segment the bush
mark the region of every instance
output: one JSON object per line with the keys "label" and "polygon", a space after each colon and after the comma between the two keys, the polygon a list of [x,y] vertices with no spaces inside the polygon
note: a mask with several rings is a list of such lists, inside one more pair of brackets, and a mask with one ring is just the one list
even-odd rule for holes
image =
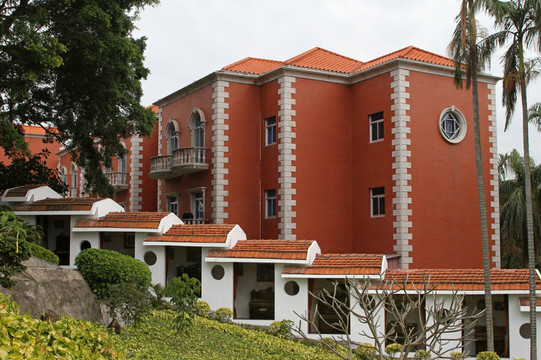
{"label": "bush", "polygon": [[417,350],[415,353],[415,359],[420,360],[426,360],[430,359],[430,354],[425,350]]}
{"label": "bush", "polygon": [[173,279],[167,289],[167,291],[171,296],[171,302],[173,305],[173,309],[177,315],[175,319],[175,327],[177,331],[181,333],[186,332],[193,322],[193,318],[195,314],[195,305],[197,301],[197,295],[200,290],[200,284],[199,280],[190,277],[186,274],[182,274],[182,277],[177,277]]}
{"label": "bush", "polygon": [[385,352],[390,355],[391,358],[394,359],[395,354],[401,352],[403,348],[401,344],[396,343],[392,343],[392,344],[387,345],[385,349]]}
{"label": "bush", "polygon": [[275,321],[271,323],[269,332],[273,335],[278,337],[281,338],[288,338],[290,337],[292,328],[294,324],[293,321],[289,320],[283,320],[281,321]]}
{"label": "bush", "polygon": [[172,309],[171,305],[164,299],[167,295],[167,289],[162,286],[163,285],[159,284],[153,284],[150,288],[151,290],[149,294],[150,296],[150,301],[152,309],[159,309],[157,310],[166,309]]}
{"label": "bush", "polygon": [[500,357],[494,352],[489,351],[485,351],[477,354],[476,359],[479,360],[500,360]]}
{"label": "bush", "polygon": [[119,354],[115,351],[113,342],[106,331],[99,326],[86,321],[77,321],[68,317],[63,317],[57,322],[42,321],[38,319],[33,319],[29,314],[20,315],[18,305],[10,300],[0,293],[0,359],[120,359]]}
{"label": "bush", "polygon": [[216,310],[215,317],[216,320],[223,323],[227,323],[231,322],[231,321],[233,314],[232,310],[226,307],[221,307]]}
{"label": "bush", "polygon": [[41,246],[34,243],[29,243],[31,256],[37,258],[44,260],[57,265],[59,264],[59,260],[58,256],[51,251]]}
{"label": "bush", "polygon": [[465,355],[461,352],[457,351],[455,352],[451,352],[450,355],[452,360],[463,360],[465,359]]}
{"label": "bush", "polygon": [[374,345],[370,343],[361,343],[358,347],[354,349],[354,355],[355,353],[357,359],[362,360],[375,360],[377,356],[377,352]]}
{"label": "bush", "polygon": [[196,302],[195,307],[195,313],[200,316],[207,317],[211,309],[208,303],[204,301],[200,300]]}
{"label": "bush", "polygon": [[[143,292],[138,289],[135,284],[135,281],[133,281],[111,285],[109,289],[110,293],[109,304],[110,305],[109,314],[112,318],[116,318],[118,314],[126,326],[133,324],[137,325],[138,322],[145,313],[149,311],[151,306],[149,299],[148,292]],[[128,337],[128,328],[126,328],[126,337]]]}
{"label": "bush", "polygon": [[0,211],[0,286],[7,288],[13,287],[17,281],[11,280],[11,276],[18,272],[25,270],[27,268],[21,263],[30,257],[30,251],[29,242],[26,240],[33,231],[31,226],[23,222],[23,220],[10,211]]}
{"label": "bush", "polygon": [[146,264],[129,256],[121,254],[115,251],[99,249],[87,249],[78,254],[75,260],[75,264],[85,280],[99,299],[108,299],[110,295],[110,287],[116,284],[133,281],[135,286],[141,291],[146,293],[151,281],[151,272]]}

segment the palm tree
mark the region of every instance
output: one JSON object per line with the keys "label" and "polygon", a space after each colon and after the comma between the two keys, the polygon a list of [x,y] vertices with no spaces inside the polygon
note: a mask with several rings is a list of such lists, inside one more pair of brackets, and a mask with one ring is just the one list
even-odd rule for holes
{"label": "palm tree", "polygon": [[476,173],[481,226],[485,291],[485,317],[487,333],[487,347],[488,351],[494,351],[493,330],[493,321],[490,274],[490,261],[486,205],[480,132],[478,85],[478,73],[483,64],[489,59],[488,53],[480,53],[477,42],[477,24],[475,15],[483,1],[476,0],[463,0],[460,13],[457,17],[457,25],[451,42],[449,46],[449,50],[455,62],[455,85],[460,89],[463,85],[463,79],[466,78],[466,88],[472,87],[473,117],[474,129]]}
{"label": "palm tree", "polygon": [[[500,155],[499,160],[500,190],[500,199],[501,209],[500,213],[501,235],[502,246],[506,249],[521,249],[520,265],[527,264],[528,255],[527,250],[527,230],[525,212],[526,207],[525,202],[525,163],[523,158],[516,149],[507,154]],[[532,160],[530,163],[530,170],[532,181],[532,195],[534,227],[534,237],[537,251],[538,253],[541,240],[541,191],[539,187],[541,184],[541,165],[536,166]],[[534,258],[538,259],[537,252]]]}
{"label": "palm tree", "polygon": [[[487,10],[493,18],[499,31],[485,39],[484,44],[485,51],[491,53],[495,47],[508,45],[502,60],[504,67],[503,92],[503,102],[506,108],[506,122],[505,129],[507,129],[514,111],[517,100],[517,92],[521,93],[524,158],[526,164],[530,164],[528,124],[528,112],[526,88],[528,80],[527,63],[525,59],[525,48],[534,47],[537,51],[541,51],[541,4],[539,0],[512,0],[508,2],[503,2],[495,0],[485,0]],[[536,334],[536,302],[535,285],[536,281],[533,227],[532,192],[530,172],[530,166],[524,166],[525,187],[526,223],[527,231],[530,304],[530,359],[537,359]]]}

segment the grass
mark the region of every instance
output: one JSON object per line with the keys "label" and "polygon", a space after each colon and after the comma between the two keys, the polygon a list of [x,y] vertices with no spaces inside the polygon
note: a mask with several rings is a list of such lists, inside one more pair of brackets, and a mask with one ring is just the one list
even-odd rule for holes
{"label": "grass", "polygon": [[116,341],[119,348],[127,354],[129,359],[154,359],[167,360],[194,359],[256,359],[260,360],[269,359],[310,359],[333,360],[338,358],[320,345],[306,345],[302,343],[279,338],[265,333],[266,332],[245,329],[233,324],[225,324],[197,316],[193,325],[190,329],[188,335],[180,335],[173,328],[174,313],[166,310],[153,310],[145,317],[137,327],[130,327],[129,338],[125,338],[124,334],[118,337]]}

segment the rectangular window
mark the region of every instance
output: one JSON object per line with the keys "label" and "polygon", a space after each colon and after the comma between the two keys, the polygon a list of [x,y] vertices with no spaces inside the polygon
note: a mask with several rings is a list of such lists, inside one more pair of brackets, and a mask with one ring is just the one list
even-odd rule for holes
{"label": "rectangular window", "polygon": [[371,216],[374,217],[385,216],[385,194],[384,187],[377,187],[375,188],[370,188],[371,211]]}
{"label": "rectangular window", "polygon": [[369,115],[370,133],[370,142],[375,142],[383,140],[384,136],[384,127],[383,112],[380,112]]}
{"label": "rectangular window", "polygon": [[178,197],[176,196],[168,196],[166,197],[167,203],[167,211],[168,211],[178,216]]}
{"label": "rectangular window", "polygon": [[277,135],[276,128],[276,117],[274,116],[269,118],[265,119],[265,123],[266,131],[265,129],[266,135],[266,145],[276,144]]}
{"label": "rectangular window", "polygon": [[265,190],[265,194],[266,214],[266,218],[271,218],[276,217],[277,202],[276,195],[276,189],[272,189],[268,190]]}

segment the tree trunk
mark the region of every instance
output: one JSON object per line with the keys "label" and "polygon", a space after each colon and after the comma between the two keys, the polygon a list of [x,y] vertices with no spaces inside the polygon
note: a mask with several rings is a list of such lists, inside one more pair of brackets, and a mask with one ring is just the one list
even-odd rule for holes
{"label": "tree trunk", "polygon": [[522,41],[519,42],[519,64],[520,88],[522,104],[522,111],[523,119],[522,123],[523,129],[523,145],[524,157],[525,179],[525,192],[526,214],[528,254],[529,284],[530,320],[530,359],[537,359],[536,334],[536,280],[535,257],[533,226],[533,219],[532,196],[530,166],[529,145],[528,112],[525,75],[524,60],[524,54],[522,45]]}
{"label": "tree trunk", "polygon": [[484,182],[482,154],[480,128],[478,88],[477,75],[477,56],[476,49],[473,49],[473,56],[472,87],[472,94],[474,118],[473,117],[474,125],[475,155],[477,185],[481,227],[484,277],[485,293],[485,316],[487,339],[487,351],[494,351],[493,322],[492,300],[491,296],[490,261],[490,249],[489,245],[486,206],[486,202]]}

